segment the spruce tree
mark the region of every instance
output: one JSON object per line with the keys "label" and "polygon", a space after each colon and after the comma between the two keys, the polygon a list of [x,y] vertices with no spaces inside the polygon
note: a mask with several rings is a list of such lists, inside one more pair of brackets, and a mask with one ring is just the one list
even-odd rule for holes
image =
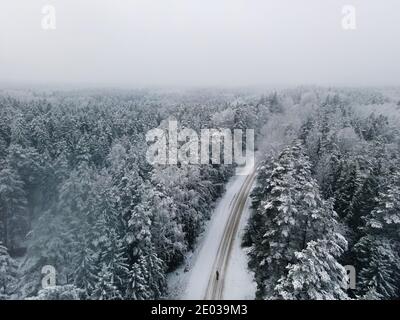
{"label": "spruce tree", "polygon": [[288,300],[343,300],[348,299],[346,292],[347,280],[347,276],[345,268],[339,264],[338,259],[347,248],[347,242],[344,237],[338,234],[334,234],[327,238],[309,242],[304,250],[295,253],[296,262],[287,266],[288,273],[279,280],[279,284],[274,289],[276,298]]}
{"label": "spruce tree", "polygon": [[17,282],[17,264],[15,260],[11,258],[6,247],[0,243],[0,300],[5,300],[10,299],[12,295],[15,291]]}
{"label": "spruce tree", "polygon": [[7,167],[0,171],[0,241],[6,246],[11,249],[17,247],[19,243],[18,239],[24,239],[28,223],[28,218],[26,212],[27,201],[26,200],[26,194],[24,190],[24,184],[15,170]]}
{"label": "spruce tree", "polygon": [[87,299],[84,290],[80,289],[73,285],[58,285],[42,289],[38,292],[37,296],[31,297],[30,296],[29,300],[80,300]]}
{"label": "spruce tree", "polygon": [[360,296],[368,295],[372,290],[375,294],[376,298],[383,299],[398,299],[400,292],[400,247],[399,243],[390,240],[383,236],[373,235],[367,235],[360,239],[360,241],[356,244],[354,249],[357,256],[357,266],[358,270],[357,283],[357,294]]}
{"label": "spruce tree", "polygon": [[377,200],[378,204],[376,207],[366,219],[366,231],[381,233],[383,233],[389,238],[400,242],[400,172],[395,172],[384,192],[380,192]]}
{"label": "spruce tree", "polygon": [[363,228],[364,236],[359,240],[354,249],[357,259],[357,263],[359,270],[359,278],[360,286],[358,291],[360,295],[366,294],[371,288],[384,299],[394,299],[398,297],[400,293],[400,255],[399,257],[400,248],[400,174],[396,172],[388,182],[384,192],[380,192],[376,200],[378,204],[375,208],[369,215],[365,217],[365,227]]}
{"label": "spruce tree", "polygon": [[338,188],[335,194],[335,210],[341,218],[345,218],[351,214],[351,206],[353,202],[355,196],[361,188],[363,182],[362,177],[358,163],[355,159],[347,159],[341,171],[341,175],[337,182]]}
{"label": "spruce tree", "polygon": [[297,143],[291,147],[286,148],[275,163],[270,176],[265,182],[259,182],[265,185],[264,189],[265,195],[255,213],[259,231],[254,237],[254,243],[250,255],[250,266],[256,270],[256,274],[258,286],[258,295],[263,296],[268,295],[273,289],[278,279],[287,273],[286,266],[295,261],[295,252],[305,249],[310,241],[320,239],[337,229],[336,214],[333,210],[332,202],[322,200],[317,182],[312,178],[310,162],[303,152],[301,144]]}

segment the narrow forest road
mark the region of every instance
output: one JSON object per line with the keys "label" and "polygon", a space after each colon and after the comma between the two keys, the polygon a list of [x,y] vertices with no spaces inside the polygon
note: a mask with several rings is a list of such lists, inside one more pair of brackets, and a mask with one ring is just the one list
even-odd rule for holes
{"label": "narrow forest road", "polygon": [[[239,232],[243,222],[244,213],[248,214],[248,199],[256,174],[256,167],[250,166],[242,171],[243,175],[233,176],[227,184],[225,193],[217,202],[210,219],[199,241],[199,245],[189,259],[187,265],[173,275],[170,279],[170,291],[175,293],[174,298],[186,300],[215,299],[222,299],[226,296],[240,299],[250,297],[253,286],[252,278],[247,269],[246,258],[242,252],[237,253]],[[229,293],[223,294],[226,278],[230,278]],[[216,270],[219,270],[219,280],[216,281]],[[234,268],[227,262],[236,263]],[[243,290],[241,286],[246,286],[248,290]]]}
{"label": "narrow forest road", "polygon": [[[248,198],[256,176],[256,169],[254,169],[245,179],[238,193],[236,193],[229,206],[230,214],[227,222],[225,226],[221,241],[220,242],[213,266],[209,275],[208,283],[204,298],[206,300],[219,300],[223,299],[224,281],[233,244],[238,228],[239,223],[244,207]],[[218,280],[217,277],[217,271],[218,273]]]}

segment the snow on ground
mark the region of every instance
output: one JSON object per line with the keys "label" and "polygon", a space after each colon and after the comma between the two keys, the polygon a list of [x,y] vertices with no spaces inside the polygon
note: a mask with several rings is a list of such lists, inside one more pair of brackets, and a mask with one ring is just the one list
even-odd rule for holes
{"label": "snow on ground", "polygon": [[[168,279],[168,283],[170,295],[168,298],[173,299],[203,299],[204,297],[210,274],[223,234],[229,216],[231,212],[233,202],[246,178],[246,175],[235,175],[228,183],[226,187],[226,191],[222,198],[218,201],[210,220],[205,226],[205,230],[198,240],[198,245],[194,252],[189,253],[186,259],[186,263],[177,270],[169,275]],[[226,290],[232,290],[234,297],[233,299],[252,299],[254,290],[254,285],[249,274],[247,274],[247,265],[245,253],[240,248],[240,240],[238,235],[235,241],[235,247],[232,253],[230,264],[233,268],[229,271],[231,284],[226,283]],[[241,222],[241,226],[238,234],[241,234],[247,217],[242,217]],[[246,209],[244,215],[250,211]]]}
{"label": "snow on ground", "polygon": [[248,262],[247,250],[241,247],[241,243],[243,236],[245,230],[244,230],[250,214],[250,210],[251,200],[248,198],[241,218],[237,234],[234,241],[231,256],[228,265],[224,288],[223,298],[229,300],[255,300],[256,285],[253,273],[249,271],[247,266]]}

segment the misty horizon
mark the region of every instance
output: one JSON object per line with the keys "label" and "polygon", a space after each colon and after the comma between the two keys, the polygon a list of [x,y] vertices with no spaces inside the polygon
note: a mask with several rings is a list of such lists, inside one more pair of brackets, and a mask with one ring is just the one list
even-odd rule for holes
{"label": "misty horizon", "polygon": [[[239,0],[201,1],[145,1],[139,0],[128,3],[121,1],[62,1],[44,0],[15,2],[6,0],[0,5],[0,84],[46,85],[132,88],[155,87],[235,87],[288,86],[309,85],[358,87],[371,86],[400,86],[400,46],[396,40],[400,38],[400,28],[394,28],[400,16],[400,3],[391,0],[380,3],[372,0],[347,2],[334,0],[327,3],[314,0],[308,0],[297,3],[290,1],[247,1]],[[345,15],[342,8],[347,5],[355,6],[355,29],[345,30],[342,25]],[[55,29],[42,29],[42,23],[48,12],[42,9],[49,5],[55,8]]]}

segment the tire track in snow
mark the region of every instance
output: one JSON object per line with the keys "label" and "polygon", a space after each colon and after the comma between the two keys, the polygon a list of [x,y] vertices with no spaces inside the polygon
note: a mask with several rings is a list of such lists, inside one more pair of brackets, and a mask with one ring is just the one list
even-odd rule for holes
{"label": "tire track in snow", "polygon": [[[232,208],[229,218],[224,230],[223,236],[218,249],[217,255],[210,273],[207,287],[204,299],[207,300],[219,300],[223,298],[224,282],[230,255],[242,213],[254,181],[256,176],[256,170],[253,170],[253,172],[247,176],[243,184],[240,189],[239,193],[235,195],[234,199],[229,207]],[[216,271],[219,271],[219,280],[216,279]]]}

